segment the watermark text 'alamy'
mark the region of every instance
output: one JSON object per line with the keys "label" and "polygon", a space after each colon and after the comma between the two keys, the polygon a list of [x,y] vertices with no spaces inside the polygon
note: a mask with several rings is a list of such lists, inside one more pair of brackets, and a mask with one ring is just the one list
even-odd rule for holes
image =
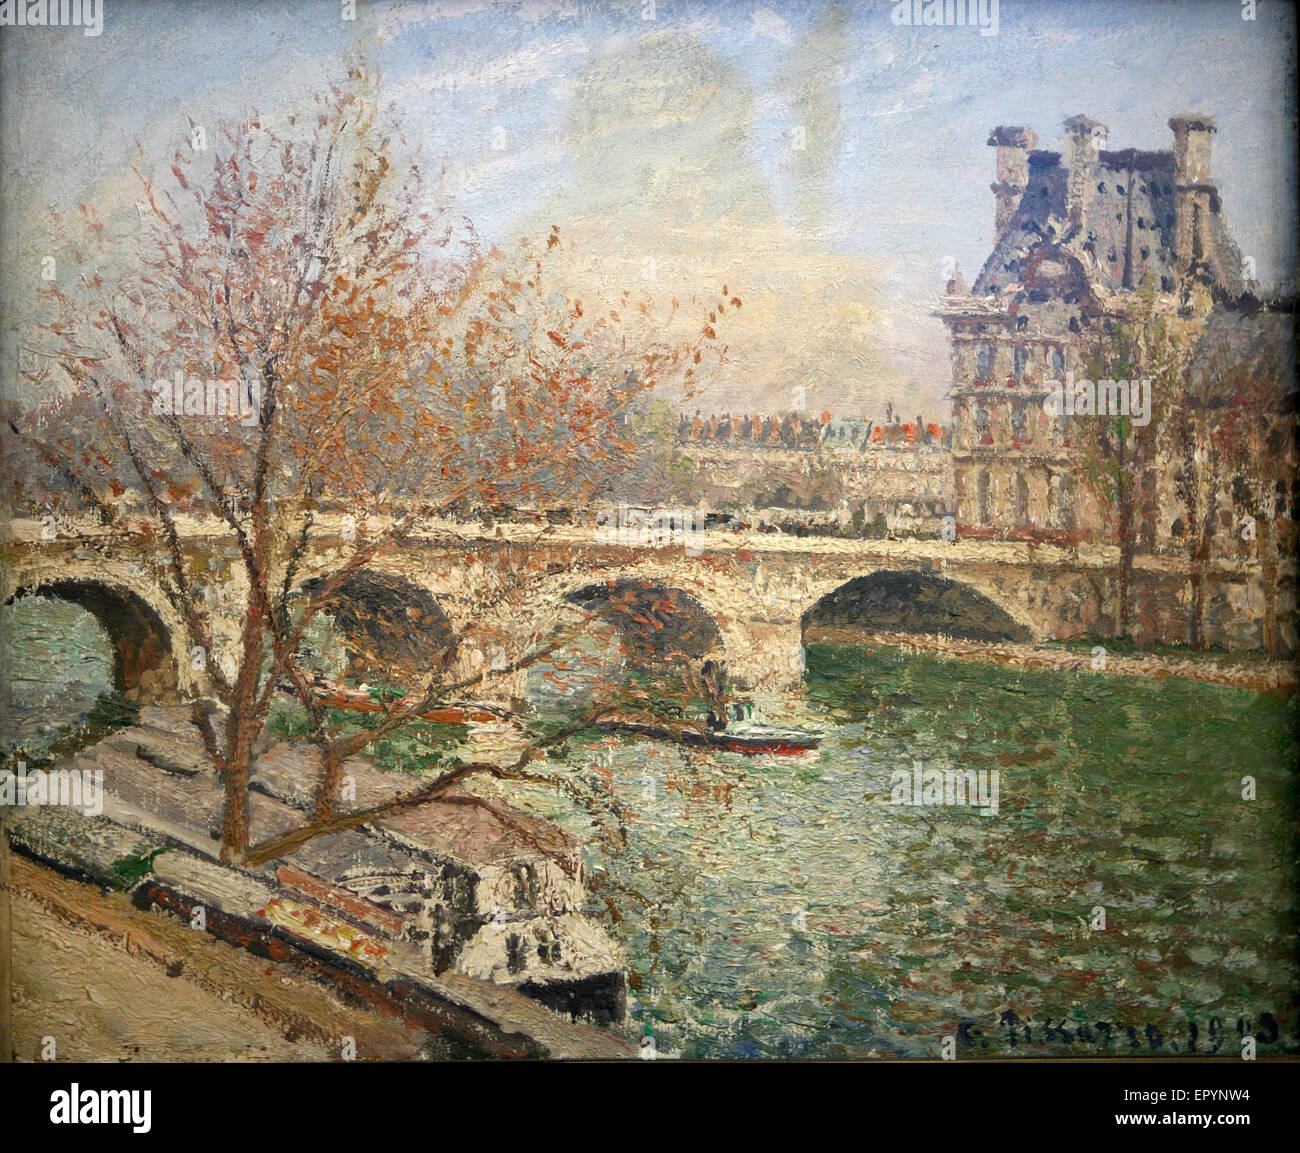
{"label": "watermark text 'alamy'", "polygon": [[90,37],[97,37],[103,32],[104,8],[103,0],[0,0],[0,26],[55,27],[81,27],[84,35]]}

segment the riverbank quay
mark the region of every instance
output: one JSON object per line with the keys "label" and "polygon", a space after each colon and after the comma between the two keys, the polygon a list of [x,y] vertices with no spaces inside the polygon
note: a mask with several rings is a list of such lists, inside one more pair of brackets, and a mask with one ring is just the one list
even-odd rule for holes
{"label": "riverbank quay", "polygon": [[1062,643],[1036,644],[970,641],[942,636],[825,627],[809,628],[804,636],[807,644],[849,645],[870,653],[877,647],[896,649],[911,655],[981,661],[1030,669],[1089,672],[1104,675],[1132,676],[1160,680],[1174,677],[1192,681],[1259,692],[1293,692],[1299,680],[1294,662],[1243,659],[1228,654],[1143,652],[1125,652],[1111,649],[1100,639],[1080,650]]}
{"label": "riverbank quay", "polygon": [[[55,767],[103,776],[99,816],[52,804],[10,809],[4,814],[7,840],[15,855],[99,892],[125,895],[141,913],[168,913],[185,925],[307,974],[346,999],[449,1035],[468,1052],[483,1056],[617,1059],[636,1055],[635,1043],[619,1033],[626,998],[622,960],[610,942],[579,913],[585,890],[579,843],[568,834],[502,804],[460,793],[313,840],[257,868],[235,868],[218,862],[222,792],[183,708],[146,707],[132,726],[118,730]],[[310,751],[281,741],[265,747],[255,764],[251,836],[256,843],[302,825],[315,773]],[[355,759],[345,765],[356,792],[346,806],[362,810],[413,790],[414,780]]]}

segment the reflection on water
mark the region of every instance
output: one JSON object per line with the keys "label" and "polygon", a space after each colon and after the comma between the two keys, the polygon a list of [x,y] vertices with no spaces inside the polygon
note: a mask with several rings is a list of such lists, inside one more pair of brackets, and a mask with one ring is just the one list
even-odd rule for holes
{"label": "reflection on water", "polygon": [[71,731],[87,740],[115,719],[120,720],[135,710],[115,692],[115,658],[109,639],[95,617],[77,605],[53,597],[27,596],[0,608],[0,648],[4,666],[0,676],[0,750],[6,758],[19,755],[37,758],[49,755],[55,748],[66,749]]}
{"label": "reflection on water", "polygon": [[[1261,1055],[1296,1051],[1294,701],[1170,679],[1162,682],[1088,673],[1031,671],[879,651],[813,645],[803,695],[769,705],[768,720],[813,716],[829,730],[821,751],[797,757],[710,753],[615,737],[573,741],[562,768],[610,789],[621,813],[627,845],[600,836],[594,816],[553,792],[510,793],[515,801],[567,823],[588,845],[592,915],[620,942],[628,956],[632,1015],[654,1035],[658,1052],[697,1056],[939,1057],[942,1038],[955,1037],[958,1055],[1240,1054],[1243,1035],[1255,1036]],[[62,602],[30,597],[4,609],[7,746],[48,750],[61,728],[94,721],[114,699],[112,649],[92,616]],[[891,804],[892,773],[924,767],[999,774],[997,816],[960,806]],[[529,674],[530,694],[545,716],[574,707],[619,662],[609,642],[596,640]],[[1243,800],[1243,778],[1253,778],[1255,800]]]}
{"label": "reflection on water", "polygon": [[[1082,673],[1024,672],[997,666],[815,645],[809,652],[805,703],[833,730],[819,753],[800,758],[704,754],[638,741],[587,743],[569,761],[606,773],[627,818],[627,850],[592,849],[593,912],[623,944],[630,960],[634,1016],[654,1033],[658,1050],[692,1056],[939,1056],[942,1037],[956,1037],[959,1055],[1239,1053],[1243,1033],[1255,1035],[1261,1054],[1296,1050],[1293,867],[1292,703],[1273,697],[1172,680],[1160,682]],[[998,771],[1001,801],[996,817],[959,807],[891,805],[891,774],[920,760],[925,768]],[[543,795],[529,801],[591,839],[590,819]],[[1245,776],[1255,777],[1257,800],[1241,799]]]}

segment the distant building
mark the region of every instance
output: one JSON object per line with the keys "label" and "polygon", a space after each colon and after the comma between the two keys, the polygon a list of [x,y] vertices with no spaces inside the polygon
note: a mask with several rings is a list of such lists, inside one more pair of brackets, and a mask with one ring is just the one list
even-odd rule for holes
{"label": "distant building", "polygon": [[738,448],[782,449],[831,451],[837,453],[866,453],[885,448],[925,450],[940,450],[947,447],[948,430],[936,422],[928,421],[881,423],[856,415],[825,413],[815,418],[792,413],[783,415],[721,415],[701,416],[698,412],[692,416],[683,415],[679,422],[678,439],[681,444],[728,446]]}
{"label": "distant building", "polygon": [[821,426],[820,447],[843,450],[862,451],[867,447],[872,429],[872,422],[858,416],[834,416]]}
{"label": "distant building", "polygon": [[937,537],[952,510],[948,428],[933,421],[900,422],[887,412],[888,424],[864,416],[824,412],[817,416],[796,413],[754,416],[696,414],[680,419],[678,430],[681,455],[690,460],[696,490],[714,508],[737,514],[744,520],[781,527],[786,531],[833,532],[843,535],[883,535],[889,532]]}
{"label": "distant building", "polygon": [[955,273],[937,312],[947,327],[953,351],[952,449],[958,533],[1076,539],[1101,533],[1107,513],[1082,483],[1070,419],[1045,413],[1046,381],[1088,376],[1084,367],[1097,338],[1130,316],[1139,288],[1153,292],[1163,307],[1194,327],[1246,292],[1241,255],[1228,230],[1209,168],[1214,121],[1202,115],[1171,119],[1173,146],[1169,151],[1108,150],[1105,125],[1081,115],[1067,120],[1065,153],[1037,149],[1037,134],[1027,127],[998,127],[987,142],[996,149],[995,246],[971,288]]}
{"label": "distant building", "polygon": [[681,443],[812,450],[820,441],[822,422],[820,418],[803,416],[794,412],[781,415],[765,414],[725,414],[702,416],[698,411],[692,416],[683,415],[679,422],[678,438]]}

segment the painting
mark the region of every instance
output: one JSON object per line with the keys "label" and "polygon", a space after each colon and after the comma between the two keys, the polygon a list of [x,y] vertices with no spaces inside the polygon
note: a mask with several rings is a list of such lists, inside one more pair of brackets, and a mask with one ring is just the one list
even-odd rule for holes
{"label": "painting", "polygon": [[[564,1061],[995,1063],[1138,1058],[1265,1065],[1300,1055],[1296,951],[1295,12],[1274,0],[1061,3],[1044,0],[300,0],[279,4],[2,0],[3,567],[0,595],[0,945],[5,1059],[21,1063],[378,1063]],[[53,1094],[51,1121],[103,1118],[86,1076]]]}

